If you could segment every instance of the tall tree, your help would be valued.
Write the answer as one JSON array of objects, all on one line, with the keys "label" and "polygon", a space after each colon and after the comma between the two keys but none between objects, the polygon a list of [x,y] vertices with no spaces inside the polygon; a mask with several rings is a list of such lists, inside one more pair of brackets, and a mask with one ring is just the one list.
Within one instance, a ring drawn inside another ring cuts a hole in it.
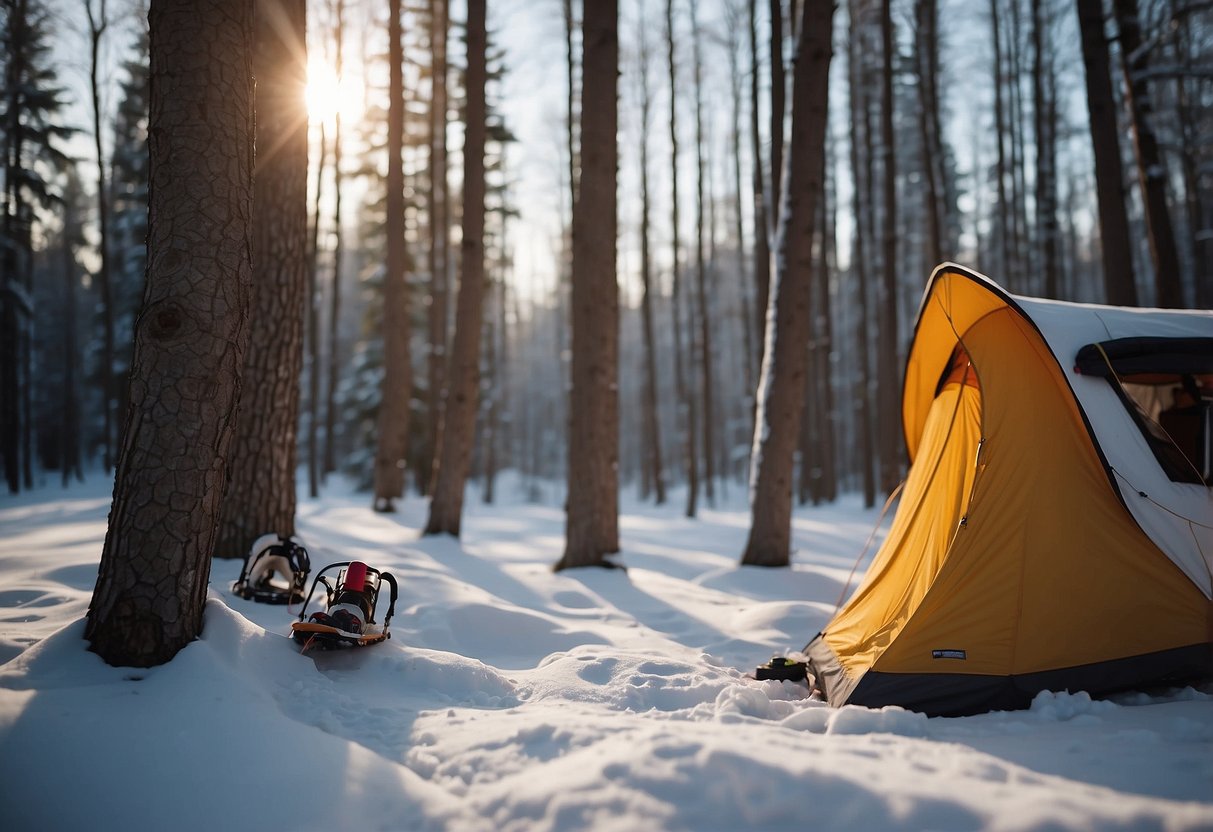
[{"label": "tall tree", "polygon": [[793,455],[804,404],[813,273],[812,238],[817,205],[824,188],[823,175],[828,102],[828,77],[831,54],[833,0],[806,0],[799,32],[792,88],[792,145],[797,152],[787,157],[787,187],[780,215],[775,276],[772,282],[772,316],[758,393],[759,408],[751,465],[751,529],[741,561],[747,565],[786,566],[790,558]]},{"label": "tall tree", "polygon": [[658,389],[655,334],[654,330],[653,291],[650,232],[649,128],[652,106],[649,73],[650,51],[647,38],[647,27],[642,0],[638,29],[639,55],[640,62],[639,73],[641,108],[640,166],[641,170],[641,273],[642,289],[641,308],[644,349],[643,414],[646,447],[643,452],[643,461],[654,490],[656,503],[661,506],[666,500],[665,482],[662,458],[662,448],[658,410]]},{"label": "tall tree", "polygon": [[99,8],[95,13],[92,0],[84,0],[90,40],[90,69],[89,76],[93,121],[93,136],[97,167],[97,199],[99,240],[98,249],[99,266],[96,273],[97,288],[99,293],[102,330],[102,352],[100,360],[100,371],[103,417],[103,464],[107,471],[113,467],[116,441],[113,432],[115,387],[113,378],[115,358],[114,303],[110,275],[109,225],[108,219],[109,195],[106,186],[106,162],[103,147],[103,117],[101,101],[101,81],[99,65],[102,39],[109,25],[106,0],[100,0]]},{"label": "tall tree", "polygon": [[403,493],[412,388],[412,370],[409,352],[411,333],[408,290],[406,274],[404,175],[403,170],[404,108],[401,0],[389,0],[389,73],[388,154],[386,208],[387,253],[384,280],[384,307],[382,328],[384,349],[384,370],[382,378],[374,473],[374,510],[384,512],[395,512],[395,502]]},{"label": "tall tree", "polygon": [[38,208],[48,208],[55,199],[52,178],[67,161],[58,144],[73,133],[59,122],[64,95],[50,56],[51,13],[45,4],[36,0],[13,0],[4,5],[2,115],[3,214],[0,218],[0,449],[6,481],[11,492],[33,487],[32,419],[33,233]]},{"label": "tall tree", "polygon": [[882,270],[878,308],[878,424],[880,471],[880,488],[886,494],[891,493],[900,481],[902,452],[900,409],[898,400],[900,364],[898,360],[899,340],[898,329],[897,254],[897,197],[894,137],[894,111],[893,78],[895,60],[891,0],[882,0],[880,22],[882,57],[880,121],[883,204],[882,245]]},{"label": "tall tree", "polygon": [[618,79],[618,0],[596,0],[585,5],[583,23],[583,73],[581,119],[581,171],[573,225],[572,348],[566,549],[556,568],[606,565],[605,556],[619,551],[618,524],[618,289],[616,280]]},{"label": "tall tree", "polygon": [[781,185],[784,168],[783,156],[786,98],[785,69],[783,57],[784,41],[782,0],[769,0],[770,29],[770,135],[771,150],[770,161],[770,196],[768,218],[769,227],[768,234],[773,239],[782,204]]},{"label": "tall tree", "polygon": [[1007,195],[1008,158],[1006,142],[1004,94],[1005,80],[1002,50],[1001,14],[998,0],[990,0],[992,39],[995,132],[997,147],[997,155],[995,171],[997,202],[994,212],[999,248],[998,270],[1001,280],[1008,280],[1010,276],[1011,260],[1011,235],[1010,218],[1013,211]]},{"label": "tall tree", "polygon": [[1059,298],[1060,279],[1059,246],[1059,227],[1057,217],[1057,184],[1055,139],[1055,110],[1052,97],[1055,92],[1049,82],[1052,72],[1051,56],[1054,47],[1046,41],[1046,25],[1041,0],[1031,0],[1031,13],[1033,52],[1032,82],[1036,153],[1036,221],[1044,280],[1043,293],[1045,297]]},{"label": "tall tree", "polygon": [[[342,200],[344,188],[343,171],[343,131],[341,107],[337,107],[334,117],[333,160],[334,187],[332,276],[330,290],[329,326],[327,355],[328,371],[325,404],[325,423],[322,476],[336,470],[335,436],[336,432],[336,393],[342,364],[340,346],[340,321],[342,306],[343,227]],[[344,79],[345,0],[336,0],[334,28],[335,50],[334,69],[339,90]]]},{"label": "tall tree", "polygon": [[94,651],[111,665],[150,666],[166,662],[200,633],[214,540],[248,337],[253,145],[252,6],[243,0],[154,0],[150,9],[151,69],[149,253],[146,298],[137,329],[130,407],[118,462],[110,520],[84,634]]},{"label": "tall tree", "polygon": [[447,533],[459,537],[465,486],[470,467],[479,399],[480,373],[480,351],[485,283],[485,165],[486,102],[485,95],[487,41],[485,0],[468,0],[467,34],[466,119],[463,155],[463,208],[461,250],[461,272],[457,300],[456,322],[442,426],[439,431],[440,443],[434,466],[434,481],[425,534]]},{"label": "tall tree", "polygon": [[854,414],[859,451],[860,478],[865,507],[873,507],[875,500],[874,454],[871,423],[870,366],[868,288],[869,276],[868,247],[871,240],[871,152],[865,147],[861,166],[861,146],[868,142],[870,131],[867,115],[870,110],[866,96],[867,80],[863,62],[865,53],[861,43],[864,27],[859,20],[863,0],[848,0],[848,59],[850,111],[850,159],[854,213],[851,267],[857,304],[855,340],[855,354],[859,365],[854,384]]},{"label": "tall tree", "polygon": [[427,460],[423,460],[422,478],[435,475],[441,437],[440,427],[443,422],[444,390],[446,383],[448,328],[449,265],[448,221],[449,201],[447,193],[447,61],[448,3],[444,0],[431,0],[429,11],[431,58],[430,76],[431,88],[429,119],[430,186],[427,197],[427,213],[429,220],[428,266],[430,274],[430,302],[428,307],[427,406],[429,417],[427,436]]},{"label": "tall tree", "polygon": [[926,241],[926,269],[932,269],[943,260],[942,172],[939,163],[941,152],[935,131],[939,106],[936,75],[937,65],[934,55],[938,47],[936,0],[915,0],[915,51],[919,98],[918,118],[922,168],[925,184],[923,205],[927,228]]},{"label": "tall tree", "polygon": [[754,271],[756,294],[755,310],[756,316],[756,353],[760,363],[762,358],[764,335],[766,326],[770,279],[770,264],[769,231],[766,207],[765,180],[760,129],[759,82],[760,61],[758,52],[756,0],[749,0],[749,25],[751,62],[750,73],[750,129],[753,172],[752,177],[753,187]]},{"label": "tall tree", "polygon": [[714,505],[714,467],[713,456],[716,450],[713,427],[714,418],[712,353],[711,340],[712,326],[707,281],[707,264],[705,258],[705,209],[704,182],[707,175],[705,156],[705,143],[702,107],[703,90],[701,44],[702,37],[698,17],[698,0],[691,0],[691,17],[693,41],[693,59],[695,79],[695,113],[697,180],[696,293],[699,329],[698,338],[701,400],[702,404],[703,426],[701,434],[704,466],[704,493],[709,505]]},{"label": "tall tree", "polygon": [[696,516],[699,484],[698,462],[695,442],[697,434],[696,413],[683,361],[681,245],[679,187],[679,148],[677,118],[677,70],[674,22],[674,0],[667,0],[666,11],[667,64],[670,92],[669,128],[671,155],[671,242],[672,254],[671,277],[671,313],[673,328],[673,350],[675,393],[682,437],[687,485],[687,500],[684,514],[690,518]]},{"label": "tall tree", "polygon": [[315,174],[315,188],[310,239],[308,243],[307,330],[308,352],[308,420],[307,443],[309,497],[318,497],[323,464],[319,439],[321,383],[321,339],[319,274],[320,252],[320,230],[322,223],[322,201],[324,172],[327,166],[327,153],[328,143],[325,123],[322,119],[318,125],[319,153]]},{"label": "tall tree", "polygon": [[1137,164],[1137,175],[1142,194],[1147,233],[1156,286],[1156,304],[1163,307],[1179,307],[1183,305],[1180,265],[1166,196],[1166,168],[1161,155],[1153,123],[1153,107],[1146,77],[1149,66],[1149,50],[1143,47],[1137,0],[1114,0],[1113,7],[1119,31],[1121,65]]},{"label": "tall tree", "polygon": [[272,532],[286,538],[294,534],[296,503],[296,443],[303,351],[303,325],[306,307],[308,206],[307,193],[307,120],[303,92],[306,85],[306,0],[256,0],[254,58],[257,152],[255,157],[252,252],[253,266],[250,336],[244,364],[242,392],[229,466],[230,480],[221,507],[215,557],[242,558],[259,536]]}]

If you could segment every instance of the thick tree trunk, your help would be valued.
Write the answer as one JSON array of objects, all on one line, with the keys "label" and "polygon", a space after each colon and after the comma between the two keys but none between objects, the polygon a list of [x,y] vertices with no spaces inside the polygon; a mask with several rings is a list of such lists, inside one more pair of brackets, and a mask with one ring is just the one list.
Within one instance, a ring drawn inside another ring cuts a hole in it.
[{"label": "thick tree trunk", "polygon": [[[428,308],[427,403],[428,416],[427,447],[421,474],[424,487],[429,488],[438,474],[437,464],[440,451],[447,364],[448,330],[449,265],[446,131],[447,127],[447,20],[448,8],[446,0],[430,0],[430,33],[432,57],[431,80],[432,87],[429,118],[430,142],[430,175],[431,184],[427,198],[427,212],[430,219],[430,235],[428,257],[430,276],[430,303]],[[431,482],[424,482],[427,475],[431,477]]]},{"label": "thick tree trunk", "polygon": [[616,244],[618,20],[618,0],[598,0],[585,5],[583,25],[583,72],[581,122],[581,172],[573,224],[572,379],[568,472],[568,507],[565,551],[556,569],[605,564],[604,556],[618,551],[618,292],[616,280]]},{"label": "thick tree trunk", "polygon": [[255,539],[268,532],[287,537],[294,534],[296,499],[295,478],[300,376],[303,362],[303,324],[306,308],[308,207],[307,202],[307,121],[302,94],[306,83],[306,0],[256,0],[254,58],[257,149],[254,173],[253,265],[251,326],[244,367],[242,394],[229,466],[230,480],[223,500],[214,555],[221,558],[244,558]]},{"label": "thick tree trunk", "polygon": [[897,269],[897,219],[893,83],[894,61],[894,42],[890,0],[883,0],[881,7],[881,33],[883,62],[881,88],[881,117],[880,121],[884,218],[882,225],[882,274],[878,307],[878,427],[880,455],[880,488],[886,494],[891,493],[901,480],[903,448],[899,400],[901,364],[899,360]]},{"label": "thick tree trunk", "polygon": [[85,633],[94,651],[112,665],[149,666],[166,662],[199,634],[237,404],[249,323],[253,140],[253,86],[251,69],[252,5],[242,0],[154,0],[150,10],[152,88],[149,138],[151,166],[146,300],[138,321],[131,384],[131,403],[118,464],[110,519]]},{"label": "thick tree trunk", "polygon": [[461,275],[457,299],[457,314],[443,424],[439,432],[440,444],[434,465],[435,477],[425,534],[448,534],[459,537],[465,487],[470,467],[479,399],[481,330],[483,325],[483,301],[485,286],[484,238],[485,196],[484,153],[486,122],[485,85],[486,59],[485,0],[469,0],[467,26],[468,62],[466,80],[466,125],[463,155],[463,210],[461,252]]},{"label": "thick tree trunk", "polygon": [[760,387],[760,402],[751,467],[751,528],[741,562],[752,565],[785,566],[789,563],[791,539],[792,463],[804,401],[804,388],[808,359],[809,320],[812,285],[812,238],[817,202],[823,190],[822,172],[827,119],[828,77],[831,52],[833,0],[807,0],[798,44],[792,95],[792,145],[798,151],[788,157],[787,188],[780,216],[777,266],[772,288],[772,326],[768,333]]},{"label": "thick tree trunk", "polygon": [[1106,301],[1121,306],[1138,306],[1137,284],[1133,277],[1133,255],[1128,216],[1124,202],[1124,174],[1121,162],[1121,138],[1116,122],[1116,100],[1112,94],[1111,62],[1107,54],[1107,39],[1104,26],[1104,4],[1099,0],[1078,0],[1078,27],[1082,35],[1082,61],[1087,70],[1087,108],[1090,115],[1090,141],[1095,157],[1095,192],[1099,199],[1099,243],[1104,263],[1104,296]]},{"label": "thick tree trunk", "polygon": [[782,178],[784,170],[783,155],[785,107],[785,70],[783,58],[783,13],[781,0],[769,0],[770,28],[770,71],[771,93],[770,129],[771,157],[770,179],[771,183],[768,217],[771,240],[775,237],[774,229],[778,228],[779,216],[782,205]]},{"label": "thick tree trunk", "polygon": [[409,352],[411,335],[410,306],[406,274],[404,181],[402,162],[404,119],[403,63],[400,0],[389,0],[389,93],[387,195],[387,254],[384,281],[384,309],[382,329],[384,348],[384,373],[381,385],[381,400],[378,417],[378,435],[374,471],[374,510],[384,512],[395,512],[395,501],[403,495],[412,391],[412,370]]},{"label": "thick tree trunk", "polygon": [[1126,101],[1129,110],[1150,251],[1156,286],[1156,305],[1163,307],[1180,307],[1184,305],[1179,262],[1166,194],[1166,169],[1152,125],[1153,109],[1144,71],[1148,66],[1148,50],[1143,49],[1137,0],[1114,0],[1113,6],[1120,33],[1120,51]]}]

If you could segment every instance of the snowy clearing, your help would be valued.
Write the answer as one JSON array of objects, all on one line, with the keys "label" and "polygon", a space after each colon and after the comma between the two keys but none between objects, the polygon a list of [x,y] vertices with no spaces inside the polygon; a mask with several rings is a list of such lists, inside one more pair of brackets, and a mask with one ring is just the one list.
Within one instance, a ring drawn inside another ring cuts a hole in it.
[{"label": "snowy clearing", "polygon": [[495,507],[469,499],[463,541],[418,538],[425,504],[410,498],[397,516],[374,515],[366,496],[342,491],[300,504],[300,528],[315,570],[337,560],[360,559],[395,574],[402,590],[389,642],[363,650],[304,654],[286,637],[292,617],[283,609],[238,599],[229,592],[240,562],[215,563],[203,637],[166,666],[147,670],[112,668],[84,649],[83,624],[104,537],[110,482],[98,475],[67,492],[51,487],[0,500],[0,811],[11,830],[250,829],[671,830],[812,829],[1213,829],[1213,688],[1094,701],[1081,692],[1038,695],[1031,710],[934,720],[901,709],[827,708],[796,685],[749,680],[742,675],[774,654],[799,650],[827,620],[876,516],[852,498],[795,514],[796,557],[790,571],[738,567],[748,521],[741,487],[694,522],[682,518],[677,494],[664,509],[624,499],[621,533],[628,572],[588,570],[552,574],[564,538],[560,507],[511,500],[524,489],[503,478]]}]

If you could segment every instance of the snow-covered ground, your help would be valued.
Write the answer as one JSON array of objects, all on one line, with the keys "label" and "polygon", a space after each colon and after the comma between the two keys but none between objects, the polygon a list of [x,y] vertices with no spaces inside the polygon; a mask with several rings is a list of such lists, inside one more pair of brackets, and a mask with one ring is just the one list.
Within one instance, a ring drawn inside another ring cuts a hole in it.
[{"label": "snow-covered ground", "polygon": [[563,518],[555,492],[549,506],[527,504],[503,480],[500,504],[487,508],[470,496],[463,541],[418,538],[425,505],[412,499],[396,517],[372,514],[367,497],[342,491],[300,505],[300,528],[315,567],[355,558],[395,574],[402,589],[390,641],[365,650],[303,653],[286,636],[292,618],[285,610],[232,597],[239,561],[215,563],[203,637],[165,666],[148,670],[110,668],[85,649],[82,621],[94,583],[109,502],[109,481],[97,476],[83,486],[0,497],[0,823],[4,830],[526,830],[1213,829],[1213,688],[1095,702],[1081,692],[1039,695],[1030,710],[934,720],[901,709],[828,708],[797,685],[748,680],[743,674],[775,653],[798,650],[826,622],[876,516],[854,500],[795,513],[795,564],[788,571],[738,567],[748,519],[736,487],[724,508],[684,520],[678,498],[663,509],[625,500],[621,529],[627,571],[550,571],[562,548]]}]

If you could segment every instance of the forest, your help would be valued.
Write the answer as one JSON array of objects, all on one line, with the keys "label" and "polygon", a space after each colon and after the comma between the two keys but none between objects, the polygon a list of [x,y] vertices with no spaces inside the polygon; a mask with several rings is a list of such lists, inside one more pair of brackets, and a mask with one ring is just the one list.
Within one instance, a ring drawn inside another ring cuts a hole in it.
[{"label": "forest", "polygon": [[621,487],[661,505],[677,494],[689,519],[731,490],[749,491],[753,518],[743,563],[787,565],[791,503],[827,503],[855,491],[872,507],[893,493],[907,470],[900,411],[901,378],[919,296],[935,265],[960,262],[1019,295],[1129,306],[1213,309],[1213,5],[1199,0],[768,0],[500,0],[206,0],[3,0],[0,105],[3,176],[0,263],[0,457],[10,494],[54,478],[68,488],[92,468],[115,473],[114,501],[87,636],[101,656],[119,663],[163,662],[197,633],[210,557],[240,558],[262,532],[293,533],[298,487],[315,498],[333,477],[351,478],[378,511],[391,512],[406,492],[430,498],[425,533],[458,535],[465,494],[491,503],[499,472],[513,470],[535,501],[549,482],[565,483],[566,545],[557,568],[614,563]]}]

